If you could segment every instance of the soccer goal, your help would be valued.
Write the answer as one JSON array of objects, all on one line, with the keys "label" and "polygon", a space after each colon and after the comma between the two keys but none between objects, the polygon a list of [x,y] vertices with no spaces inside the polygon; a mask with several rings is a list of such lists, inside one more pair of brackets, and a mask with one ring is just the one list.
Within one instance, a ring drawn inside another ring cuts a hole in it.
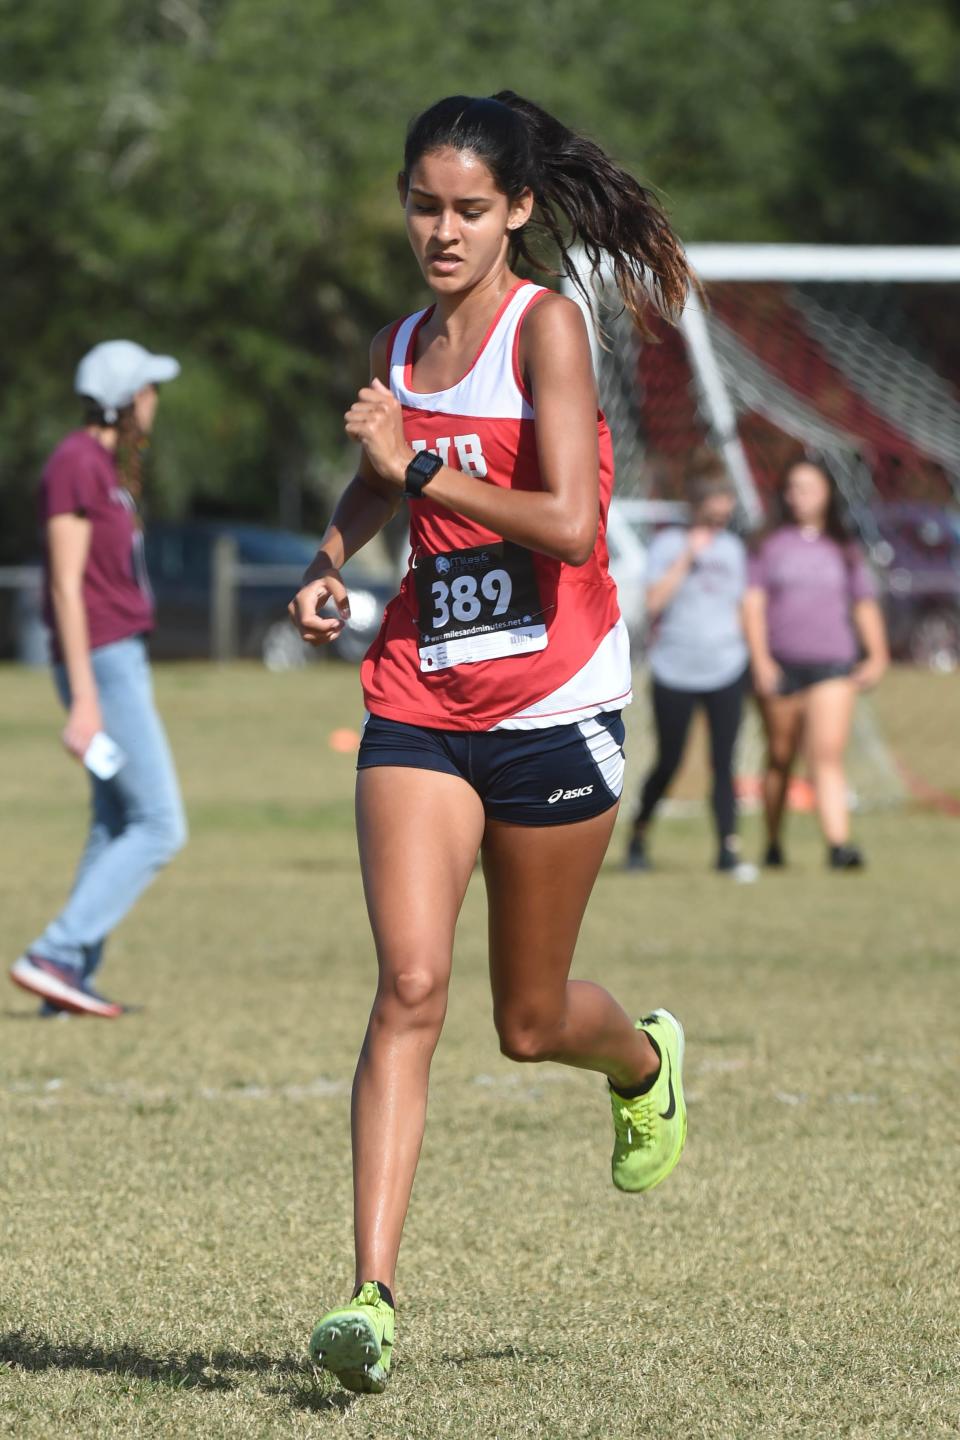
[{"label": "soccer goal", "polygon": [[[703,299],[692,295],[678,328],[650,319],[656,343],[645,342],[602,285],[597,295],[598,326],[589,319],[602,402],[615,438],[618,495],[647,500],[676,501],[690,453],[707,443],[722,453],[737,487],[744,530],[762,525],[767,501],[786,462],[803,455],[823,461],[835,478],[879,580],[895,655],[945,670],[960,660],[960,247],[892,247],[699,244],[687,251],[703,286]],[[861,706],[850,768],[852,781],[864,803],[897,799],[902,785],[867,706]]]}]

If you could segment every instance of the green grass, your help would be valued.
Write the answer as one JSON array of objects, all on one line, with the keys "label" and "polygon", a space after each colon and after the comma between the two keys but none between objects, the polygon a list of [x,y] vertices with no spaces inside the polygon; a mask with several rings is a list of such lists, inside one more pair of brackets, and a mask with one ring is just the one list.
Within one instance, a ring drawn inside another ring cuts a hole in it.
[{"label": "green grass", "polygon": [[[247,667],[163,669],[156,682],[188,797],[192,842],[119,930],[109,951],[103,987],[147,1008],[121,1023],[35,1021],[29,1000],[10,986],[0,1009],[0,1434],[55,1437],[516,1437],[936,1437],[960,1430],[957,872],[960,821],[919,807],[864,816],[857,826],[872,863],[863,877],[827,874],[811,820],[793,822],[790,871],[742,887],[707,872],[710,842],[703,819],[663,822],[656,837],[657,876],[619,873],[619,837],[585,923],[577,970],[605,981],[635,1011],[667,1003],[687,1024],[690,1144],[675,1177],[647,1198],[623,1197],[610,1187],[606,1104],[599,1080],[553,1066],[519,1069],[499,1056],[488,1009],[482,882],[471,887],[461,924],[449,1018],[434,1068],[428,1131],[402,1257],[396,1374],[383,1398],[352,1397],[315,1380],[302,1354],[317,1313],[348,1294],[351,1277],[348,1089],[373,981],[351,821],[353,760],[328,748],[330,731],[360,720],[355,674],[331,665],[276,678]],[[10,959],[59,906],[84,830],[84,776],[57,752],[58,716],[45,675],[0,672],[0,916]],[[876,701],[884,730],[916,770],[956,787],[959,681],[900,672]]]}]

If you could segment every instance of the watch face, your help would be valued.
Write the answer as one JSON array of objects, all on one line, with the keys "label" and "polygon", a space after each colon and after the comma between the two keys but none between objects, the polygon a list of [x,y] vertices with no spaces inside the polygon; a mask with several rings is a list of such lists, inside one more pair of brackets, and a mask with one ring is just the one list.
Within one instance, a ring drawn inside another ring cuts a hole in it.
[{"label": "watch face", "polygon": [[419,499],[422,495],[424,488],[442,466],[442,461],[436,453],[424,450],[417,453],[407,468],[404,490],[408,497]]},{"label": "watch face", "polygon": [[420,451],[412,463],[411,467],[419,475],[430,478],[442,464],[438,455],[428,451]]}]

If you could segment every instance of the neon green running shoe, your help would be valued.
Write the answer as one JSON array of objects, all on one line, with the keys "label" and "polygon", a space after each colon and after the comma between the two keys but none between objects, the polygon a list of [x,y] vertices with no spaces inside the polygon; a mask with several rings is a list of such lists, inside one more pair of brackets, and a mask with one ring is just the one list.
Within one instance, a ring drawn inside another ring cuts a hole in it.
[{"label": "neon green running shoe", "polygon": [[367,1393],[382,1393],[389,1377],[395,1326],[395,1311],[382,1297],[376,1283],[366,1282],[352,1302],[325,1314],[313,1330],[309,1345],[310,1357],[316,1365],[329,1371],[349,1390]]},{"label": "neon green running shoe", "polygon": [[660,1051],[661,1065],[657,1079],[650,1091],[630,1100],[610,1089],[615,1136],[612,1164],[613,1183],[622,1191],[641,1192],[651,1189],[667,1177],[678,1162],[686,1140],[687,1118],[682,1083],[684,1033],[681,1023],[667,1010],[657,1009],[636,1023],[636,1028],[646,1033]]}]

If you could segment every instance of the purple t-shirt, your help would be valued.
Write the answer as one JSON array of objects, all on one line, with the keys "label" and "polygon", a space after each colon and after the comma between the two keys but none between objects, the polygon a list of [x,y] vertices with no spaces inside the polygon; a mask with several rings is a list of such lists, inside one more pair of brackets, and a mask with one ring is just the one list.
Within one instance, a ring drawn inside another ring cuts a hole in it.
[{"label": "purple t-shirt", "polygon": [[46,523],[61,513],[82,515],[91,522],[90,545],[83,578],[83,594],[91,650],[153,629],[154,607],[144,560],[142,534],[137,524],[134,502],[120,481],[113,455],[82,429],[67,436],[52,454],[44,470],[39,491],[39,514],[44,537],[44,617],[52,632],[54,656],[61,659],[50,590],[49,558],[46,552]]},{"label": "purple t-shirt", "polygon": [[852,607],[858,601],[875,597],[875,585],[860,547],[852,542],[843,545],[826,535],[804,533],[798,526],[785,526],[770,534],[751,558],[749,566],[749,587],[765,591],[769,653],[777,660],[801,664],[854,663],[860,648],[852,621]]}]

